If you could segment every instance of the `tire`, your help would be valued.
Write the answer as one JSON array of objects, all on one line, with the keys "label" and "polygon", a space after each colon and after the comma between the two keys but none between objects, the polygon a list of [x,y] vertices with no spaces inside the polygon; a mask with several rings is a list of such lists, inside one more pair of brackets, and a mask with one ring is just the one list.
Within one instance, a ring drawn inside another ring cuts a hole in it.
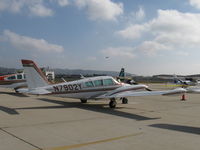
[{"label": "tire", "polygon": [[128,103],[128,99],[124,97],[123,99],[122,97],[122,104],[127,104]]},{"label": "tire", "polygon": [[115,100],[111,100],[109,104],[110,109],[111,108],[115,108],[117,103],[116,102]]},{"label": "tire", "polygon": [[81,103],[87,103],[87,99],[80,99]]}]

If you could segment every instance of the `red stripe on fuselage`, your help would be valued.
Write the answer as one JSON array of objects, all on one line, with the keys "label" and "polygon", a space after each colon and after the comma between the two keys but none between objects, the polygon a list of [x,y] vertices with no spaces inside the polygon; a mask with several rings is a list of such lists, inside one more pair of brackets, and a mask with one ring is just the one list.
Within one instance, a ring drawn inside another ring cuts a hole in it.
[{"label": "red stripe on fuselage", "polygon": [[0,76],[0,80],[3,81],[1,80],[5,80],[5,78],[16,75],[17,74],[10,74],[8,75]]}]

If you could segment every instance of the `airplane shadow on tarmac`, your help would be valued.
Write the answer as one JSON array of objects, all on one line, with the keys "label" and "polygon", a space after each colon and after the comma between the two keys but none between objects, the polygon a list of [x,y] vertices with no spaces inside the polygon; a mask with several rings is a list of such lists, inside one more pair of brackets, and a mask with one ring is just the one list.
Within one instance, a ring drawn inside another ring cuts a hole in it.
[{"label": "airplane shadow on tarmac", "polygon": [[58,104],[60,105],[58,106],[59,105],[54,106],[50,106],[34,107],[19,108],[15,108],[15,110],[26,109],[52,109],[69,108],[77,108],[86,110],[91,111],[107,114],[116,116],[123,117],[130,119],[133,119],[138,121],[149,120],[160,119],[159,117],[155,118],[146,117],[141,115],[134,114],[120,111],[117,109],[121,109],[119,108],[111,109],[104,106],[107,106],[107,104],[91,104],[93,103],[87,104],[83,104],[79,102],[70,102],[54,100],[49,99],[45,98],[38,98],[38,100],[39,100],[51,103]]},{"label": "airplane shadow on tarmac", "polygon": [[164,129],[177,131],[182,132],[194,134],[196,134],[200,135],[200,128],[196,127],[186,126],[180,125],[166,124],[153,124],[148,126],[158,128]]},{"label": "airplane shadow on tarmac", "polygon": [[9,92],[0,92],[0,94],[6,94],[19,97],[30,97],[21,93]]},{"label": "airplane shadow on tarmac", "polygon": [[[0,111],[6,112],[7,114],[14,115],[18,115],[19,114],[15,109],[2,106],[0,106]],[[0,92],[0,94],[6,94],[19,97],[30,97],[28,96],[20,93],[8,92]]]},{"label": "airplane shadow on tarmac", "polygon": [[2,106],[0,106],[0,111],[6,112],[7,113],[11,115],[18,115],[19,114],[15,109]]}]

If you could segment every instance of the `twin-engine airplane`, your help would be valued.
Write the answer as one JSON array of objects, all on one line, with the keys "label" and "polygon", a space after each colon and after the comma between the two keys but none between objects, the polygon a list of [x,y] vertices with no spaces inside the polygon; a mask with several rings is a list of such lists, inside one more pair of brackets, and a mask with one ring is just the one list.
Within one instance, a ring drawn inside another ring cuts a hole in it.
[{"label": "twin-engine airplane", "polygon": [[110,100],[109,104],[110,108],[115,108],[117,103],[116,102],[116,98],[122,98],[122,102],[125,103],[129,100],[126,97],[138,96],[157,95],[168,95],[181,94],[186,92],[186,90],[182,88],[178,88],[173,90],[159,91],[137,91],[139,90],[143,90],[147,88],[147,86],[142,84],[134,85],[127,84],[116,81],[113,77],[107,76],[103,76],[86,78],[75,81],[67,82],[56,84],[49,84],[48,81],[42,72],[32,60],[22,60],[22,64],[24,68],[24,71],[26,75],[27,85],[28,85],[28,89],[19,89],[19,92],[31,94],[42,95],[52,95],[56,96],[73,98],[80,99],[82,103],[85,103],[90,99],[96,100],[101,99],[110,99]]},{"label": "twin-engine airplane", "polygon": [[0,76],[0,87],[7,88],[11,88],[15,90],[17,92],[18,89],[21,88],[27,87],[27,84],[25,78],[25,74],[23,73],[19,73],[15,74],[12,74],[8,75]]}]

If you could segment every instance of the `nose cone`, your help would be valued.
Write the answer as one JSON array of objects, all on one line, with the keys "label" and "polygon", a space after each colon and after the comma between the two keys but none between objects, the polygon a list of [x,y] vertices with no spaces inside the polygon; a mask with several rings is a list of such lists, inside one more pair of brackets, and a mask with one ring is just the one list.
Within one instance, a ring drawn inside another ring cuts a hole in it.
[{"label": "nose cone", "polygon": [[148,88],[148,86],[143,84],[141,84],[141,87],[146,88]]}]

